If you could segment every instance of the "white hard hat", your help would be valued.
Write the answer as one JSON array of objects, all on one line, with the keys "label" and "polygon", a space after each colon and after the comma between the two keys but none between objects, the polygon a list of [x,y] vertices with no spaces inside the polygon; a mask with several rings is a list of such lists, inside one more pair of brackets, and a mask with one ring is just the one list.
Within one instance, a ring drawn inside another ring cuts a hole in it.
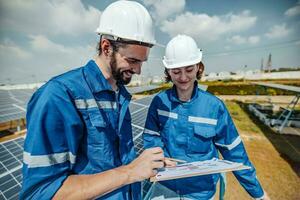
[{"label": "white hard hat", "polygon": [[182,67],[193,65],[199,63],[202,59],[202,51],[198,48],[196,43],[194,39],[192,37],[185,35],[178,35],[172,39],[167,45],[165,52],[165,57],[164,55],[163,62],[164,66],[168,69],[172,69]]},{"label": "white hard hat", "polygon": [[156,44],[154,36],[154,31],[152,19],[146,8],[139,3],[131,1],[127,1],[118,1],[111,4],[104,10],[101,16],[99,26],[96,31],[99,34],[104,35],[108,35],[113,36],[114,40],[120,39],[120,40],[124,39],[127,40],[136,41],[140,44],[145,45],[150,44],[150,46]]}]

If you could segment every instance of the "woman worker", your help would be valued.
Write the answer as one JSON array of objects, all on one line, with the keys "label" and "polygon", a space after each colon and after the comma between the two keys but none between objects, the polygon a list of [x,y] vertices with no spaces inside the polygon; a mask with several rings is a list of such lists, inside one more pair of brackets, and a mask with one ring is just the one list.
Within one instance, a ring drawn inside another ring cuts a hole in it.
[{"label": "woman worker", "polygon": [[[166,157],[184,160],[188,162],[209,160],[214,158],[218,158],[218,151],[222,153],[223,158],[235,162],[239,162],[251,167],[250,169],[237,171],[233,172],[239,182],[253,199],[269,199],[267,195],[263,190],[257,178],[255,169],[249,160],[243,144],[234,124],[223,102],[213,95],[198,88],[197,78],[199,79],[204,69],[202,62],[202,53],[197,46],[193,38],[185,35],[178,35],[171,40],[167,45],[163,62],[165,68],[166,82],[173,81],[173,87],[156,95],[152,101],[149,109],[144,131],[143,136],[145,148],[157,147],[161,147],[164,151]],[[213,199],[216,191],[216,185],[221,174],[208,175],[165,181],[161,183],[175,192],[182,198],[202,200]],[[170,160],[166,160],[166,164],[170,166],[177,164]]]}]

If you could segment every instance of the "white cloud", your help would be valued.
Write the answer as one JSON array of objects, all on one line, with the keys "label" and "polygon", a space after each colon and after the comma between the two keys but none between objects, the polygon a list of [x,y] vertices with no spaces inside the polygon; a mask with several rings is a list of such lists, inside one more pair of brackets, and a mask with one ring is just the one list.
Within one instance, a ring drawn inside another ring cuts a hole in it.
[{"label": "white cloud", "polygon": [[273,39],[285,37],[291,33],[291,29],[286,28],[286,24],[282,24],[280,25],[275,25],[268,30],[270,31],[266,33],[265,36],[270,39]]},{"label": "white cloud", "polygon": [[248,38],[248,42],[251,44],[256,44],[260,42],[260,37],[258,36],[251,36]]},{"label": "white cloud", "polygon": [[51,1],[30,1],[17,0],[13,1],[1,1],[1,12],[2,12],[0,20],[1,28],[4,30],[16,31],[20,33],[31,34],[57,35],[61,34],[68,35],[79,35],[83,33],[96,31],[95,30],[99,22],[100,15],[100,11],[91,6],[84,7],[80,0]]},{"label": "white cloud", "polygon": [[232,37],[228,40],[236,44],[245,44],[247,41],[248,40],[244,37],[237,35],[236,35]]},{"label": "white cloud", "polygon": [[177,16],[174,20],[165,20],[160,28],[164,32],[168,34],[172,37],[180,33],[184,33],[202,41],[210,41],[219,39],[223,35],[228,33],[244,31],[254,26],[258,17],[251,15],[250,11],[246,10],[241,13],[237,15],[230,13],[223,16],[210,16],[206,14],[200,14],[188,12]]},{"label": "white cloud", "polygon": [[9,57],[13,59],[26,59],[31,57],[31,54],[27,51],[22,48],[16,44],[11,40],[7,38],[6,38],[3,43],[0,43],[0,60],[3,60]]},{"label": "white cloud", "polygon": [[[96,54],[96,44],[81,46],[77,45],[73,46],[68,46],[57,43],[51,40],[44,35],[31,35],[29,38],[29,45],[26,49],[26,52],[21,48],[15,45],[9,44],[4,45],[0,43],[0,50],[1,70],[0,81],[6,81],[9,79],[13,82],[23,82],[44,81],[55,75],[62,73],[75,67],[81,66],[83,65]],[[26,58],[26,62],[21,62]]]},{"label": "white cloud", "polygon": [[230,39],[229,37],[229,41],[234,43],[235,44],[241,45],[242,44],[256,44],[260,41],[260,37],[255,35],[256,36],[243,37],[239,35],[236,35],[232,36]]},{"label": "white cloud", "polygon": [[50,52],[65,53],[69,53],[73,50],[67,48],[64,46],[60,44],[55,43],[47,38],[46,36],[42,35],[32,35],[28,37],[32,38],[31,39],[30,43],[33,50],[40,52],[45,52],[49,53]]},{"label": "white cloud", "polygon": [[300,5],[299,4],[295,6],[291,8],[290,8],[287,10],[286,11],[284,14],[289,17],[293,17],[299,15],[300,15]]},{"label": "white cloud", "polygon": [[[81,42],[81,38],[86,38],[85,34],[94,32],[98,25],[101,14],[99,10],[91,6],[86,6],[79,0],[58,0],[32,1],[15,0],[11,1],[1,1],[0,23],[1,29],[5,34],[0,38],[7,37],[18,38],[20,45],[8,40],[1,39],[0,50],[1,69],[0,78],[0,82],[9,79],[13,82],[30,82],[38,80],[47,80],[52,76],[61,73],[74,67],[82,65],[96,53],[96,42],[91,44],[86,44],[84,39]],[[69,36],[76,36],[76,41],[72,38]],[[37,80],[31,80],[34,75]]]},{"label": "white cloud", "polygon": [[78,65],[72,61],[75,57],[78,60],[84,60],[88,59],[92,57],[92,55],[96,53],[96,48],[91,45],[81,46],[66,46],[55,42],[51,40],[44,35],[31,35],[30,37],[31,41],[29,42],[30,44],[31,49],[34,54],[40,56],[45,56],[46,59],[54,59],[54,60],[50,62],[59,63],[67,63],[71,61],[74,65]]},{"label": "white cloud", "polygon": [[160,23],[163,20],[168,18],[168,17],[180,12],[183,11],[183,10],[185,6],[185,0],[176,0],[176,3],[172,2],[168,0],[143,0],[144,4],[148,7],[151,13],[153,18],[156,23]]}]

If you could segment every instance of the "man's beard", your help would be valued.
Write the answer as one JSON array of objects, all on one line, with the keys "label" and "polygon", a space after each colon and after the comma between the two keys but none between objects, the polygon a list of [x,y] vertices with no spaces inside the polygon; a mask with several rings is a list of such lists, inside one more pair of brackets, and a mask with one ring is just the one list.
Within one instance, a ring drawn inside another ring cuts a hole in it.
[{"label": "man's beard", "polygon": [[[125,78],[123,74],[125,72],[121,72],[121,69],[118,69],[117,66],[116,57],[114,52],[112,56],[111,55],[110,67],[111,65],[112,74],[114,78],[117,82],[117,84],[119,84],[126,85],[130,83],[131,79],[131,77],[129,78]],[[134,72],[130,70],[129,70],[133,75],[134,73]]]}]

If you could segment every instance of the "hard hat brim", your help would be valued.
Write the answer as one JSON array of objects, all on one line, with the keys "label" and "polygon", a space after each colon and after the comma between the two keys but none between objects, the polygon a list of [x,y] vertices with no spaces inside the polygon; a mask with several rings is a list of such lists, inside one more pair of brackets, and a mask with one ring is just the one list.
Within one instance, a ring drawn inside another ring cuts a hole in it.
[{"label": "hard hat brim", "polygon": [[[143,43],[148,44],[152,46],[155,46],[164,48],[165,46],[165,45],[158,43],[155,41],[140,41],[130,38],[119,37],[118,35],[113,34],[109,33],[99,32],[98,29],[95,32],[99,35],[108,35],[112,36],[112,40],[117,41],[116,39],[113,39],[114,37],[119,38],[122,40],[122,39],[130,41],[132,41],[132,44],[134,44],[136,42],[137,45],[148,46],[148,45],[137,44],[139,43]],[[130,44],[131,42],[123,42],[126,43]]]},{"label": "hard hat brim", "polygon": [[172,69],[184,67],[194,65],[200,63],[202,59],[202,54],[199,54],[199,57],[196,59],[184,62],[182,62],[174,64],[169,64],[164,60],[166,59],[163,59],[163,63],[165,67],[165,68],[170,69]]}]

